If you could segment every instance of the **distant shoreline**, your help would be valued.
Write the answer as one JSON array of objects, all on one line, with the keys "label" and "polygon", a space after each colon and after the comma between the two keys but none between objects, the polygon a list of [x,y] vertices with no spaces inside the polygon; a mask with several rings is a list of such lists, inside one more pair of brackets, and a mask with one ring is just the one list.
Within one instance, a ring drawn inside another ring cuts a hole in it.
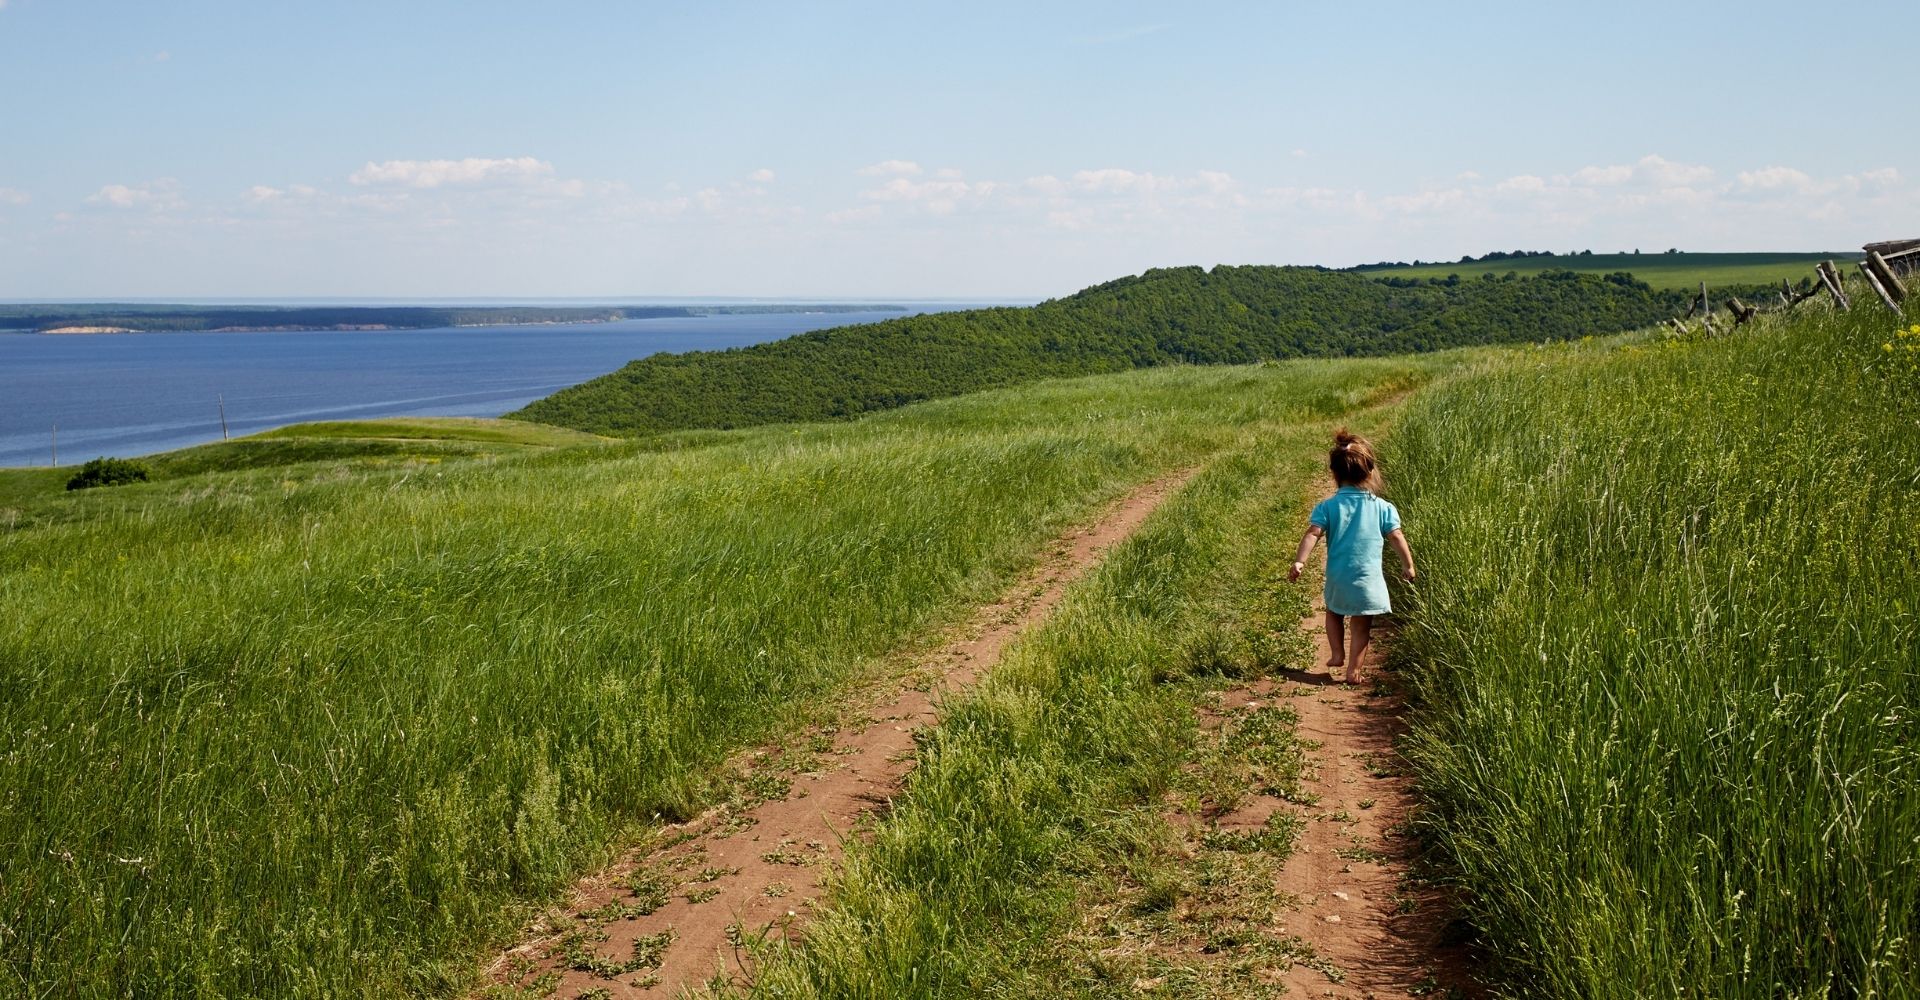
[{"label": "distant shoreline", "polygon": [[123,334],[327,332],[385,332],[539,326],[579,326],[652,319],[686,319],[730,315],[822,315],[872,313],[909,313],[910,307],[895,303],[847,304],[728,304],[672,306],[541,307],[505,306],[441,307],[396,306],[302,307],[200,307],[166,304],[98,304],[0,305],[0,330],[61,336]]}]

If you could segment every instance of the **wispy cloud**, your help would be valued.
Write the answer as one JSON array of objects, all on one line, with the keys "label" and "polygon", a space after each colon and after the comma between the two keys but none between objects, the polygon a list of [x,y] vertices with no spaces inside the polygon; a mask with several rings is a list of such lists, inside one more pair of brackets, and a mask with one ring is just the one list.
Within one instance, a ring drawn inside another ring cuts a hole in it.
[{"label": "wispy cloud", "polygon": [[898,159],[890,159],[861,168],[856,172],[865,176],[910,176],[922,173],[922,167],[916,162]]},{"label": "wispy cloud", "polygon": [[121,209],[141,208],[156,211],[176,210],[186,206],[185,200],[179,193],[177,182],[169,178],[135,185],[117,184],[107,184],[85,199],[87,203]]},{"label": "wispy cloud", "polygon": [[349,176],[349,182],[358,186],[389,185],[424,189],[436,188],[446,185],[471,185],[522,182],[552,175],[554,171],[552,164],[532,157],[495,159],[482,158],[419,160],[391,160],[379,163],[369,162]]},{"label": "wispy cloud", "polygon": [[11,205],[18,206],[27,204],[32,200],[29,194],[21,190],[4,187],[0,187],[0,205]]}]

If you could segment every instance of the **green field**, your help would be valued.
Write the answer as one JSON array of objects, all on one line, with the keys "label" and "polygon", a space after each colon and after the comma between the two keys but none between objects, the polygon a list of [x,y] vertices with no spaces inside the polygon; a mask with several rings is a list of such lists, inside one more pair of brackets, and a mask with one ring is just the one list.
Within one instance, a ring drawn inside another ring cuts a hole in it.
[{"label": "green field", "polygon": [[1777,286],[1783,279],[1796,284],[1812,280],[1815,264],[1828,259],[1840,265],[1861,259],[1858,251],[1806,253],[1677,253],[1562,255],[1464,263],[1425,263],[1415,266],[1358,269],[1358,273],[1377,277],[1444,278],[1455,273],[1463,279],[1514,272],[1522,276],[1557,269],[1600,274],[1625,271],[1656,288],[1694,290],[1703,282],[1710,288],[1759,285]]},{"label": "green field", "polygon": [[1295,662],[1304,591],[1276,583],[1336,422],[1383,435],[1388,483],[1422,561],[1393,654],[1419,705],[1407,747],[1426,807],[1417,824],[1477,931],[1495,996],[1916,997],[1919,863],[1920,523],[1920,328],[1902,334],[1882,309],[1807,310],[1706,341],[1655,334],[1400,357],[1156,368],[973,394],[842,422],[608,440],[515,421],[400,421],[306,426],[151,458],[154,482],[67,493],[61,469],[0,472],[0,995],[39,997],[459,996],[533,908],[660,821],[692,815],[722,796],[727,756],[805,722],[1001,589],[1061,531],[1129,488],[1180,467],[1204,470],[919,740],[919,766],[870,841],[856,840],[803,945],[762,944],[753,993],[768,996],[1266,996],[1261,964],[1308,959],[1278,930],[1214,908],[1206,941],[1241,957],[1199,969],[1123,947],[1088,947],[1083,918],[1090,904],[1148,922],[1186,898],[1212,906],[1288,849],[1283,828],[1257,851],[1167,843],[1165,811],[1248,767],[1299,768],[1301,746],[1282,713],[1245,720],[1238,762],[1207,748],[1194,711],[1223,680]]},{"label": "green field", "polygon": [[[712,799],[717,768],[730,752],[780,729],[874,669],[878,659],[994,595],[1051,537],[1133,484],[1418,385],[1461,359],[1427,358],[1159,370],[970,396],[859,422],[563,447],[502,447],[488,429],[423,440],[405,427],[293,429],[268,438],[252,467],[79,492],[23,491],[0,516],[0,693],[0,983],[24,996],[300,996],[446,994],[470,982],[482,946],[511,934],[531,901],[546,899],[646,823],[692,814]],[[341,442],[386,442],[402,450],[340,458]],[[155,469],[184,471],[193,452],[153,458]]]},{"label": "green field", "polygon": [[1412,749],[1430,807],[1426,826],[1446,854],[1504,976],[1540,996],[1909,997],[1920,995],[1920,727],[1920,434],[1920,335],[1898,338],[1884,309],[1765,323],[1707,343],[1658,339],[1562,348],[1502,362],[1416,398],[1391,440],[1388,468],[1426,571],[1397,653],[1424,693]]},{"label": "green field", "polygon": [[[507,455],[521,451],[587,445],[606,440],[580,432],[519,421],[421,417],[398,419],[299,424],[221,442],[187,448],[137,459],[155,482],[270,468],[282,477],[304,478],[333,471],[367,471],[385,465]],[[77,466],[0,468],[0,510],[18,509],[27,502],[63,493]]]}]

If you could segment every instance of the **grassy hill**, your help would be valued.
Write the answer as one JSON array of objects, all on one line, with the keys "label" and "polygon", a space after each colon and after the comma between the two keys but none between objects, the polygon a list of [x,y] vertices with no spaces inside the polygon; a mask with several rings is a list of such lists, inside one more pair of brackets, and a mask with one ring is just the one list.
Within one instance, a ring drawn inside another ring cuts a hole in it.
[{"label": "grassy hill", "polygon": [[1425,569],[1397,654],[1415,671],[1425,705],[1411,748],[1431,808],[1426,829],[1453,862],[1477,923],[1507,976],[1534,995],[1602,998],[1920,996],[1920,879],[1920,611],[1920,437],[1912,433],[1920,391],[1920,334],[1875,307],[1837,316],[1817,309],[1704,343],[1655,339],[1562,349],[1502,362],[1415,399],[1392,438],[1388,468]]},{"label": "grassy hill", "polygon": [[[504,455],[526,450],[585,445],[606,439],[576,431],[525,422],[466,418],[421,417],[362,421],[321,422],[293,425],[230,440],[138,458],[155,482],[272,469],[286,475],[310,475],[348,463],[360,472],[388,465],[436,462],[448,459]],[[77,469],[69,468],[0,468],[0,508],[17,508],[28,501],[60,495]]]},{"label": "grassy hill", "polygon": [[[135,485],[19,497],[0,518],[0,981],[24,996],[448,996],[469,984],[480,943],[514,933],[532,902],[550,898],[639,827],[697,813],[718,797],[726,756],[833,699],[895,651],[998,594],[1043,545],[1130,486],[1421,384],[1458,356],[1245,367],[1181,367],[1045,384],[933,403],[856,422],[573,445],[538,427],[502,448],[500,425],[391,422],[289,429],[234,450],[252,469],[187,472],[211,453],[198,449],[152,460],[168,478]],[[342,441],[402,450],[340,458]]]},{"label": "grassy hill", "polygon": [[1228,364],[1307,356],[1374,356],[1486,344],[1558,340],[1643,326],[1684,309],[1684,297],[1623,279],[1552,271],[1522,279],[1396,287],[1362,276],[1313,268],[1223,267],[1162,269],[1106,283],[1032,307],[959,311],[830,329],[730,351],[654,355],[531,404],[509,416],[608,434],[637,434],[685,428],[724,428],[840,418],[983,389],[1050,378],[1173,364]]},{"label": "grassy hill", "polygon": [[1858,251],[1807,253],[1682,253],[1562,255],[1468,262],[1362,267],[1353,272],[1377,277],[1442,278],[1456,274],[1463,279],[1475,279],[1487,274],[1502,275],[1512,272],[1522,276],[1559,269],[1595,274],[1626,272],[1657,289],[1696,290],[1702,282],[1711,288],[1732,288],[1761,285],[1778,286],[1782,279],[1797,284],[1812,279],[1814,266],[1820,261],[1851,262],[1862,258]]},{"label": "grassy hill", "polygon": [[[1461,896],[1505,996],[1915,996],[1920,826],[1918,438],[1920,333],[1871,308],[1838,317],[1806,306],[1708,341],[1639,334],[1538,347],[1228,366],[1173,365],[1019,386],[839,421],[612,441],[516,422],[398,421],[306,426],[155,458],[156,482],[70,493],[21,469],[0,510],[0,982],[24,996],[455,996],[471,987],[475,957],[619,844],[722,798],[727,755],[783,733],[1004,587],[1049,541],[1123,491],[1178,467],[1206,469],[976,691],[947,705],[906,790],[869,840],[858,838],[817,926],[757,972],[761,995],[1105,995],[1136,980],[1062,982],[1044,958],[1080,948],[1067,880],[1094,850],[1128,864],[1116,815],[1162,816],[1209,672],[1231,671],[1300,617],[1300,593],[1276,582],[1332,422],[1386,430],[1386,475],[1421,561],[1394,655],[1420,694],[1408,754],[1428,804],[1419,824]],[[1205,909],[1204,883],[1152,887],[1160,908]]]}]

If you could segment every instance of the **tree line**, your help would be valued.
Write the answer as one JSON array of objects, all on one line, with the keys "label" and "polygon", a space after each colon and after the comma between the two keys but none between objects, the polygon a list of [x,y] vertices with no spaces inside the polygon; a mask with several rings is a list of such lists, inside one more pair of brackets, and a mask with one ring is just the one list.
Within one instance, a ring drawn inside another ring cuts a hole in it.
[{"label": "tree line", "polygon": [[1047,378],[1119,371],[1172,363],[1237,364],[1294,357],[1384,355],[1488,344],[1560,340],[1647,326],[1686,307],[1684,293],[1656,290],[1626,274],[1595,275],[1557,269],[1522,278],[1385,282],[1356,274],[1307,267],[1158,268],[1025,308],[988,308],[916,316],[811,332],[759,345],[720,351],[657,354],[541,400],[509,416],[608,434],[630,435],[677,429],[723,428],[852,417],[920,401]]}]

